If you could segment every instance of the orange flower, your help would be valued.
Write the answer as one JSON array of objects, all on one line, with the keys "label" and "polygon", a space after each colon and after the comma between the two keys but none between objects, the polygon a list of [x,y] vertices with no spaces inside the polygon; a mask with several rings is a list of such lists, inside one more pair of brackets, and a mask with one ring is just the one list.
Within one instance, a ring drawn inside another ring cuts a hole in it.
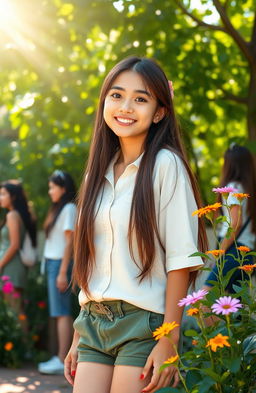
[{"label": "orange flower", "polygon": [[193,316],[198,314],[199,313],[199,309],[197,308],[189,308],[186,313],[187,313],[188,316]]},{"label": "orange flower", "polygon": [[206,252],[206,254],[210,254],[214,256],[214,257],[218,257],[224,254],[225,252],[225,251],[220,249],[218,250],[210,250]]},{"label": "orange flower", "polygon": [[153,332],[153,337],[156,339],[154,340],[158,340],[163,337],[168,335],[173,329],[179,326],[180,325],[175,322],[171,322],[173,323],[163,323],[163,325],[158,328]]},{"label": "orange flower", "polygon": [[26,315],[24,314],[19,314],[19,316],[18,317],[20,321],[22,321],[26,320]]},{"label": "orange flower", "polygon": [[33,335],[32,338],[33,341],[37,342],[39,340],[39,336],[37,335]]},{"label": "orange flower", "polygon": [[177,355],[175,356],[173,356],[169,358],[165,361],[164,360],[164,364],[171,364],[175,362],[179,359],[179,356]]},{"label": "orange flower", "polygon": [[221,334],[219,334],[213,338],[209,339],[207,343],[206,347],[209,347],[210,346],[212,351],[216,352],[217,348],[219,347],[223,348],[225,346],[230,347],[230,345],[227,340],[230,338],[228,336],[224,336]]},{"label": "orange flower", "polygon": [[204,215],[209,215],[209,213],[211,213],[215,211],[222,206],[221,203],[218,202],[212,205],[209,205],[205,207],[199,209],[193,212],[192,215],[198,215],[200,217]]},{"label": "orange flower", "polygon": [[250,195],[245,193],[233,193],[233,197],[234,195],[238,200],[240,203],[241,203],[243,199],[250,197]]},{"label": "orange flower", "polygon": [[254,265],[247,265],[239,266],[238,268],[248,273],[251,273],[252,272],[255,267],[256,269],[256,264],[252,264]]},{"label": "orange flower", "polygon": [[7,342],[4,347],[5,350],[7,351],[11,351],[13,348],[13,343],[11,342]]},{"label": "orange flower", "polygon": [[192,345],[196,346],[198,344],[198,340],[193,339],[192,341]]},{"label": "orange flower", "polygon": [[240,246],[236,248],[238,249],[237,250],[241,251],[242,252],[249,252],[250,250],[250,248],[245,246]]}]

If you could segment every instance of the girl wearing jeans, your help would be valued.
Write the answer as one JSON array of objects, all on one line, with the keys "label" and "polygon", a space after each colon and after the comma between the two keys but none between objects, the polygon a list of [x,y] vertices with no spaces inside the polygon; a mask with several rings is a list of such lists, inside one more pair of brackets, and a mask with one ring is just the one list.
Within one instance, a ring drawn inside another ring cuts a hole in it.
[{"label": "girl wearing jeans", "polygon": [[48,374],[63,374],[64,368],[64,360],[71,342],[72,330],[72,321],[70,305],[70,298],[71,290],[70,285],[72,265],[73,237],[73,233],[76,214],[76,207],[74,203],[75,193],[75,186],[73,180],[69,174],[60,170],[56,170],[49,179],[49,195],[52,201],[52,205],[45,220],[44,226],[46,237],[44,252],[46,267],[50,316],[56,318],[57,324],[58,350],[58,354],[46,362],[39,363],[38,368],[41,373]]}]

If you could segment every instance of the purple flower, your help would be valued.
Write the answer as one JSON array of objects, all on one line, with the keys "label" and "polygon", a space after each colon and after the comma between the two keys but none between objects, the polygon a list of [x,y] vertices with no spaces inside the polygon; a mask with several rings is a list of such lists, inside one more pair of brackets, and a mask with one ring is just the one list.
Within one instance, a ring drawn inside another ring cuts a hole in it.
[{"label": "purple flower", "polygon": [[195,303],[198,301],[203,299],[204,297],[204,296],[209,292],[203,289],[188,295],[188,296],[180,300],[178,304],[180,307],[185,306],[187,306]]},{"label": "purple flower", "polygon": [[4,275],[2,276],[1,277],[2,282],[3,281],[7,281],[10,280],[10,276]]},{"label": "purple flower", "polygon": [[224,297],[220,297],[211,307],[213,312],[217,314],[227,315],[233,312],[237,312],[240,307],[241,309],[242,305],[237,298],[233,298],[230,296],[222,296]]},{"label": "purple flower", "polygon": [[212,191],[216,193],[221,193],[221,194],[225,193],[223,194],[228,193],[234,193],[239,191],[235,188],[231,187],[222,187],[220,188],[213,188]]}]

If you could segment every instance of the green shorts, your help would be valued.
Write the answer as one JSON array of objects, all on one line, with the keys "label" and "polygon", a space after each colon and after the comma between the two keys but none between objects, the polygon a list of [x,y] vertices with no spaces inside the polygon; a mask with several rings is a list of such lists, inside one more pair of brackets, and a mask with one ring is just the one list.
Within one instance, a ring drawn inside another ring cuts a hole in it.
[{"label": "green shorts", "polygon": [[78,347],[78,362],[95,362],[110,365],[128,365],[140,367],[144,367],[146,360],[156,343],[151,333],[163,323],[164,315],[148,311],[122,301],[109,301],[98,303],[93,301],[86,304],[81,311],[74,323],[74,327],[78,332],[80,336]]}]

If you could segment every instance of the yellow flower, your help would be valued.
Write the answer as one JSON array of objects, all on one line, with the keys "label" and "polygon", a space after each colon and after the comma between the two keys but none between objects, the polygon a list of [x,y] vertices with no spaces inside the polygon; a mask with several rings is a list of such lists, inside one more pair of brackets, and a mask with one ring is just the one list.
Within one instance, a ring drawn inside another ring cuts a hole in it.
[{"label": "yellow flower", "polygon": [[186,311],[186,312],[188,316],[193,316],[198,314],[199,313],[199,309],[197,308],[191,308]]},{"label": "yellow flower", "polygon": [[210,250],[206,252],[206,254],[210,254],[214,256],[214,257],[218,257],[224,254],[225,252],[225,251],[220,249],[218,250]]},{"label": "yellow flower", "polygon": [[13,348],[13,343],[11,342],[7,342],[4,347],[5,350],[7,351],[11,351]]},{"label": "yellow flower", "polygon": [[26,320],[26,315],[24,314],[19,314],[19,316],[18,317],[20,321],[22,321]]},{"label": "yellow flower", "polygon": [[250,195],[246,193],[233,193],[233,197],[234,195],[238,200],[240,203],[241,203],[243,199],[250,197]]},{"label": "yellow flower", "polygon": [[163,337],[168,335],[172,330],[179,326],[180,325],[175,322],[170,322],[172,323],[163,323],[163,325],[158,328],[153,332],[153,337],[156,339],[154,340],[158,340]]},{"label": "yellow flower", "polygon": [[216,204],[206,206],[197,210],[192,213],[193,217],[194,215],[198,215],[200,217],[204,215],[209,215],[209,213],[211,213],[215,211],[222,206],[220,202],[214,203]]},{"label": "yellow flower", "polygon": [[238,249],[237,250],[241,251],[242,252],[249,252],[250,250],[250,248],[245,246],[240,246],[236,248]]},{"label": "yellow flower", "polygon": [[176,362],[179,358],[179,356],[177,355],[175,356],[173,356],[169,358],[165,361],[164,360],[164,364],[171,364]]},{"label": "yellow flower", "polygon": [[210,346],[212,351],[216,352],[218,346],[219,347],[223,348],[225,346],[230,347],[230,345],[227,340],[230,338],[228,336],[224,336],[221,334],[219,334],[213,338],[209,339],[207,343],[206,347],[209,347]]},{"label": "yellow flower", "polygon": [[252,272],[255,267],[256,269],[256,264],[252,265],[247,265],[239,266],[238,268],[248,273],[251,273]]}]

